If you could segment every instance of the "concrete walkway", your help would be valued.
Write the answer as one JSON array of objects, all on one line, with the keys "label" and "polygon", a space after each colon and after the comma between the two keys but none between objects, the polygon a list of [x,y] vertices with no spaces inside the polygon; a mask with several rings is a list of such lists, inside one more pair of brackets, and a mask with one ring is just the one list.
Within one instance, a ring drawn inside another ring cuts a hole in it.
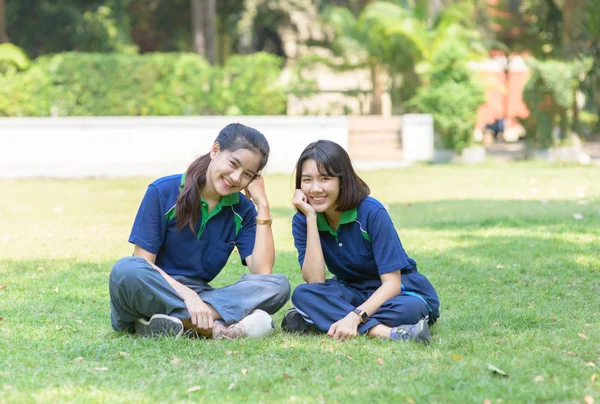
[{"label": "concrete walkway", "polygon": [[[512,143],[497,141],[486,148],[488,158],[500,161],[509,161],[524,160],[526,153],[526,146],[524,141],[521,141]],[[589,155],[593,164],[600,164],[600,140],[582,142],[582,152]]]}]

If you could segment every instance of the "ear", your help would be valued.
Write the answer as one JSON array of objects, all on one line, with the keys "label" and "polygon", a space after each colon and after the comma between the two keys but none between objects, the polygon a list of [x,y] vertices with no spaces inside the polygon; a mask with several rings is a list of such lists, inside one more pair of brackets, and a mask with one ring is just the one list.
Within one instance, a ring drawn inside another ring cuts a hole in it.
[{"label": "ear", "polygon": [[220,151],[220,147],[218,142],[215,142],[212,146],[210,152],[210,156],[211,160],[214,159],[219,152]]}]

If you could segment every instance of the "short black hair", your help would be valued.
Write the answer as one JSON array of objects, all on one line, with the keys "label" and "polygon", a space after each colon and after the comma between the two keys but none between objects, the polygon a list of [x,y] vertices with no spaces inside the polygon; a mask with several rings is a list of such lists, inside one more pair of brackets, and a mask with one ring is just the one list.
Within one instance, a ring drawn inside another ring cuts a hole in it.
[{"label": "short black hair", "polygon": [[296,165],[296,189],[301,189],[302,169],[304,162],[311,159],[315,161],[320,174],[332,177],[338,177],[340,180],[340,189],[336,210],[342,212],[357,207],[370,193],[370,189],[366,183],[361,179],[355,171],[350,158],[345,149],[335,142],[327,140],[319,140],[308,145],[301,154]]}]

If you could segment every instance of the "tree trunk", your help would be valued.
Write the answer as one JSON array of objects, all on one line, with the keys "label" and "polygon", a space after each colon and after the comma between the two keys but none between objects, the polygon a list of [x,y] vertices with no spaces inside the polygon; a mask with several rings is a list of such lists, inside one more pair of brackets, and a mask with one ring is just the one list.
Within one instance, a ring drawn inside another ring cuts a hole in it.
[{"label": "tree trunk", "polygon": [[[585,7],[585,0],[566,0],[562,9],[563,21],[562,46],[562,52],[563,58],[568,60],[575,58],[581,49],[581,42],[583,34],[583,15]],[[573,97],[572,114],[572,118],[571,129],[577,132],[579,128],[579,116],[576,96]],[[578,88],[573,89],[574,95],[576,95]]]},{"label": "tree trunk", "polygon": [[7,32],[7,26],[5,14],[5,0],[0,0],[0,44],[10,42]]},{"label": "tree trunk", "polygon": [[382,103],[381,103],[383,91],[382,86],[381,69],[378,64],[371,65],[372,94],[371,111],[371,115],[382,115]]},{"label": "tree trunk", "polygon": [[191,0],[192,28],[193,39],[195,51],[206,58],[210,64],[214,64],[215,60],[215,30],[216,8],[216,0]]}]

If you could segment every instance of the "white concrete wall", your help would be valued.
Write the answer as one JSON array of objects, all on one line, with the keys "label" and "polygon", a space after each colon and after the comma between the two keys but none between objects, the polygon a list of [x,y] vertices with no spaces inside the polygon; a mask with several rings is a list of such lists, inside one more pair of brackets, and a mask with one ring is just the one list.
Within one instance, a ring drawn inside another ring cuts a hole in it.
[{"label": "white concrete wall", "polygon": [[259,129],[267,138],[271,147],[271,156],[265,172],[276,173],[291,173],[298,156],[307,144],[318,139],[330,139],[348,149],[348,123],[345,117],[242,116],[233,117],[216,116],[212,117],[79,117],[57,118],[0,118],[0,178],[33,177],[75,177],[106,176],[111,177],[144,175],[158,176],[181,172],[198,156],[207,152],[221,129],[229,123],[237,122]]}]

